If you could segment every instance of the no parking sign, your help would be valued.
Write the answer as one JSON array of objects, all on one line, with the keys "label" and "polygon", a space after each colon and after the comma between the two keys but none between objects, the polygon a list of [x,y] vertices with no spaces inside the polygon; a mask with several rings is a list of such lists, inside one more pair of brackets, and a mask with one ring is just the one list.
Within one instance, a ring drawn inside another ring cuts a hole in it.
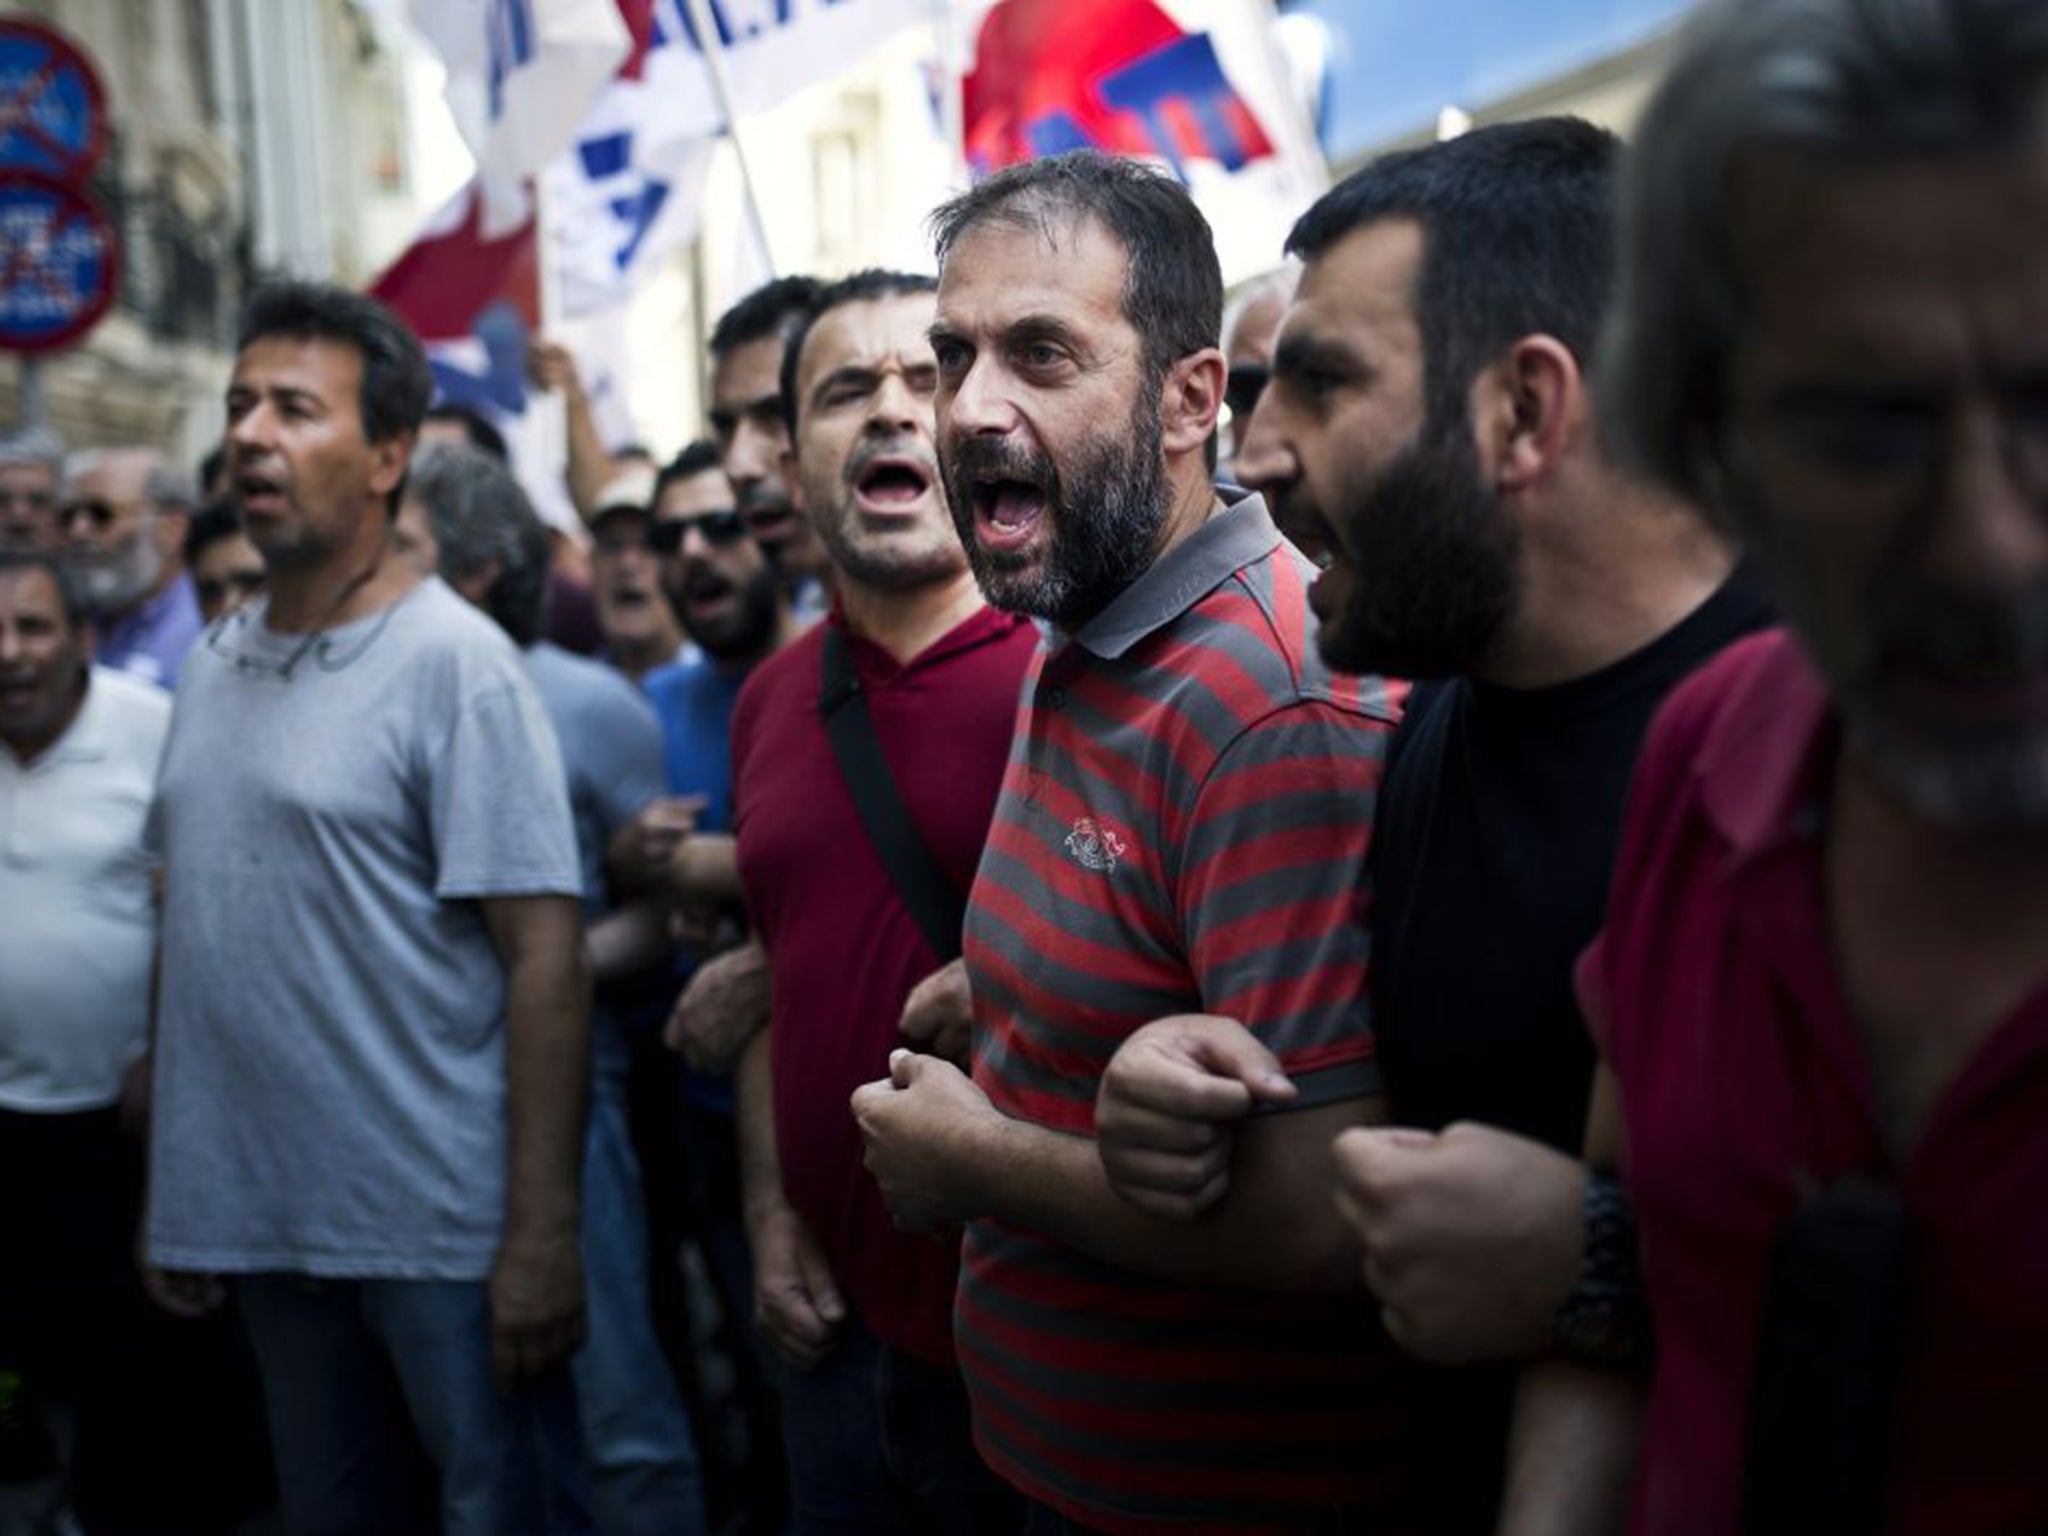
[{"label": "no parking sign", "polygon": [[0,172],[0,348],[34,353],[61,347],[78,338],[104,315],[118,290],[119,240],[107,218],[76,190],[43,176],[25,172]]},{"label": "no parking sign", "polygon": [[105,93],[89,57],[64,34],[42,23],[12,18],[0,21],[0,349],[34,353],[60,348],[79,338],[105,315],[118,290],[120,255],[119,234],[80,188],[104,151],[108,132]]}]

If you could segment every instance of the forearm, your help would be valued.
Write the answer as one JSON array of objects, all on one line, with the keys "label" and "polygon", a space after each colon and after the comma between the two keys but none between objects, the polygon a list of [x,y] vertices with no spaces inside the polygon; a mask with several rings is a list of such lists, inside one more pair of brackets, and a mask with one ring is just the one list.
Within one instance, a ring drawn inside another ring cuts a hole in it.
[{"label": "forearm", "polygon": [[641,900],[617,908],[586,929],[587,962],[593,982],[600,985],[631,976],[665,958],[669,952],[666,914],[657,902]]},{"label": "forearm", "polygon": [[775,1133],[770,1029],[764,1027],[749,1040],[735,1067],[736,1122],[742,1199],[749,1228],[762,1216],[776,1214],[788,1207],[782,1184]]},{"label": "forearm", "polygon": [[1193,1221],[1171,1221],[1148,1215],[1114,1194],[1092,1140],[1003,1117],[992,1117],[972,1151],[960,1160],[965,1202],[973,1213],[1033,1230],[1116,1267],[1187,1283],[1324,1294],[1352,1294],[1362,1291],[1362,1255],[1353,1231],[1338,1217],[1331,1199],[1327,1147],[1337,1131],[1361,1122],[1360,1105],[1350,1103],[1261,1118],[1247,1127],[1238,1145],[1230,1195]]},{"label": "forearm", "polygon": [[1596,1536],[1624,1528],[1634,1481],[1642,1388],[1635,1378],[1549,1358],[1525,1368],[1520,1378],[1509,1445],[1499,1536]]},{"label": "forearm", "polygon": [[587,1109],[589,1066],[588,984],[579,946],[564,945],[559,954],[545,950],[523,953],[508,966],[505,1023],[508,1133],[507,1227],[520,1230],[574,1228],[578,1218],[580,1175]]},{"label": "forearm", "polygon": [[743,895],[736,855],[736,840],[729,834],[704,833],[691,835],[683,842],[672,871],[672,894],[679,900],[718,905],[740,911],[743,907]]},{"label": "forearm", "polygon": [[611,471],[611,460],[599,436],[587,397],[580,388],[566,391],[565,412],[567,427],[567,482],[571,498],[579,514],[587,520],[595,509]]}]

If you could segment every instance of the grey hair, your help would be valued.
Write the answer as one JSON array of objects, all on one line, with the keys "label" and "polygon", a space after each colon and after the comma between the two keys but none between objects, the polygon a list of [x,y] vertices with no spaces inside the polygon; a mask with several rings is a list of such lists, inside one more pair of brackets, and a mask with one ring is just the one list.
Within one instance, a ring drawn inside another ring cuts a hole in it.
[{"label": "grey hair", "polygon": [[37,426],[23,429],[0,436],[0,466],[36,465],[47,468],[54,474],[61,474],[66,450],[62,439],[48,428]]},{"label": "grey hair", "polygon": [[432,443],[414,457],[407,493],[428,513],[439,548],[439,573],[453,581],[467,580],[495,564],[498,571],[483,606],[522,649],[540,638],[552,545],[547,532],[511,471],[491,453],[464,444]]},{"label": "grey hair", "polygon": [[61,482],[68,489],[85,476],[113,465],[141,461],[145,463],[143,498],[152,514],[165,509],[189,513],[198,506],[199,498],[195,477],[159,450],[145,446],[80,449],[62,460]]},{"label": "grey hair", "polygon": [[1663,82],[1646,109],[1624,171],[1620,221],[1620,278],[1596,377],[1607,441],[1617,457],[1687,496],[1702,498],[1718,458],[1726,367],[1744,312],[1730,234],[1730,198],[1736,157],[1747,149],[1769,145],[1870,160],[1963,150],[2016,148],[2041,127],[2048,88],[2048,5],[2039,0],[1713,0],[1687,26]]},{"label": "grey hair", "polygon": [[1300,278],[1301,264],[1291,258],[1282,267],[1253,278],[1225,301],[1220,334],[1226,347],[1243,316],[1257,304],[1276,298],[1284,308],[1291,302]]}]

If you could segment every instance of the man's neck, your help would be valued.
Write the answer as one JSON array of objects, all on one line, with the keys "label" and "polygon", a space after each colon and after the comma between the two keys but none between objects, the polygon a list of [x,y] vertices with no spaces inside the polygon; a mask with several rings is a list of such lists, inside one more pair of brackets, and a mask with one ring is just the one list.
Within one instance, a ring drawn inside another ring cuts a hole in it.
[{"label": "man's neck", "polygon": [[1528,689],[1556,686],[1596,673],[1654,643],[1688,617],[1726,581],[1737,561],[1737,551],[1687,508],[1636,493],[1599,505],[1582,504],[1551,513],[1548,526],[1525,536],[1518,610],[1477,675],[1501,686]]},{"label": "man's neck", "polygon": [[1169,477],[1170,497],[1167,515],[1162,523],[1160,541],[1152,556],[1155,562],[1202,527],[1223,506],[1204,465],[1200,463],[1201,473],[1178,483]]},{"label": "man's neck", "polygon": [[675,660],[683,644],[680,630],[670,630],[634,639],[616,638],[607,643],[609,658],[617,669],[635,680]]},{"label": "man's neck", "polygon": [[387,536],[366,548],[353,546],[349,553],[305,568],[273,567],[267,581],[269,603],[265,619],[267,629],[290,635],[337,628],[386,608],[419,585],[422,579],[410,564],[392,557]]},{"label": "man's neck", "polygon": [[184,573],[182,565],[167,563],[157,581],[132,602],[117,612],[107,615],[106,622],[111,626],[124,625],[145,614]]},{"label": "man's neck", "polygon": [[862,585],[842,576],[838,586],[841,609],[849,630],[882,647],[901,666],[914,658],[985,605],[971,574],[963,571],[959,575],[906,591],[893,591]]}]

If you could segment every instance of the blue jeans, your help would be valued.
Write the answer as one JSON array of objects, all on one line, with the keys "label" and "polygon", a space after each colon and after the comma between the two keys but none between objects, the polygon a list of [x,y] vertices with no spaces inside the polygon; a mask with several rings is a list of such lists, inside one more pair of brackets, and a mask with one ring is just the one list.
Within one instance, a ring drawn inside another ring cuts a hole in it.
[{"label": "blue jeans", "polygon": [[574,1399],[567,1372],[507,1396],[493,1378],[487,1288],[482,1282],[320,1279],[295,1275],[252,1275],[237,1281],[237,1295],[263,1383],[285,1527],[296,1536],[582,1536],[594,1530],[583,1501]]},{"label": "blue jeans", "polygon": [[790,1536],[1013,1536],[1023,1528],[1021,1498],[989,1470],[972,1444],[969,1406],[957,1371],[928,1364],[882,1343],[856,1319],[849,1316],[830,1354],[811,1371],[785,1370],[782,1377],[783,1424],[793,1506]]},{"label": "blue jeans", "polygon": [[652,1316],[649,1292],[648,1242],[640,1173],[626,1116],[630,1050],[614,1019],[594,1013],[592,1094],[584,1164],[582,1249],[587,1295],[588,1339],[572,1365],[592,1505],[604,1536],[702,1536],[706,1526],[698,1450]]}]

